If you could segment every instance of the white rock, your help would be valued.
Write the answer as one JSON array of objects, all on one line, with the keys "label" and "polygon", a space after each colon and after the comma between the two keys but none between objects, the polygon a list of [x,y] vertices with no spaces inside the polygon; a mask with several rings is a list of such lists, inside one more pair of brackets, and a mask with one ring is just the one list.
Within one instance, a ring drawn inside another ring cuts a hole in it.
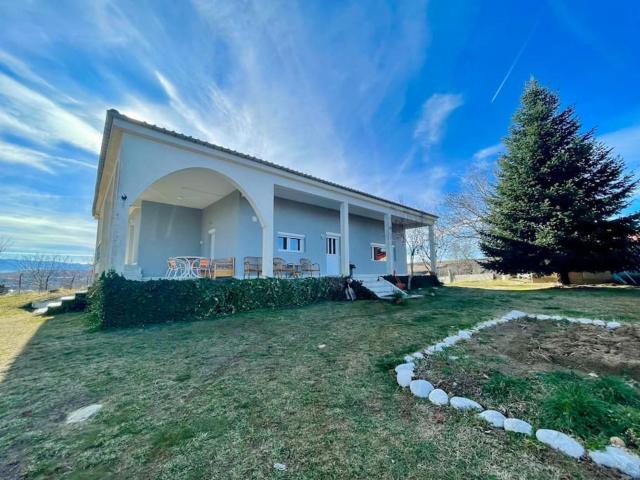
[{"label": "white rock", "polygon": [[432,384],[425,380],[412,380],[409,385],[411,393],[415,396],[422,398],[427,398],[434,388]]},{"label": "white rock", "polygon": [[467,340],[471,338],[472,337],[472,333],[470,331],[466,330],[460,330],[457,334],[459,338],[463,340]]},{"label": "white rock", "polygon": [[504,429],[507,431],[524,434],[524,435],[531,436],[533,432],[532,426],[528,423],[522,420],[513,418],[509,418],[504,421]]},{"label": "white rock", "polygon": [[588,325],[593,324],[593,320],[588,318],[577,318],[576,321],[578,323],[585,324],[583,325]]},{"label": "white rock", "polygon": [[405,355],[404,357],[404,361],[409,363],[413,361],[415,359],[410,355]]},{"label": "white rock", "polygon": [[459,357],[457,356],[450,355],[452,356],[448,356],[448,359],[452,361],[455,361],[459,359]]},{"label": "white rock", "polygon": [[286,464],[278,463],[274,463],[273,465],[274,469],[281,471],[286,471],[287,469],[287,468]]},{"label": "white rock", "polygon": [[401,364],[395,367],[395,372],[398,373],[402,371],[410,371],[412,372],[416,365],[412,362],[406,362],[408,363]]},{"label": "white rock", "polygon": [[585,450],[581,444],[571,437],[563,433],[553,430],[545,429],[541,429],[536,432],[536,437],[539,441],[548,445],[553,449],[565,454],[566,455],[577,459],[583,456],[585,452]]},{"label": "white rock", "polygon": [[506,417],[501,413],[497,411],[493,410],[486,410],[478,414],[479,417],[487,422],[492,426],[498,428],[503,428]]},{"label": "white rock", "polygon": [[447,345],[448,346],[452,346],[454,345],[461,340],[459,336],[457,335],[453,335],[445,338],[441,343],[443,343]]},{"label": "white rock", "polygon": [[416,359],[422,359],[424,358],[424,354],[418,351],[412,354],[412,357]]},{"label": "white rock", "polygon": [[453,408],[464,411],[473,410],[482,411],[482,406],[476,402],[467,398],[463,397],[453,397],[450,399],[450,403]]},{"label": "white rock", "polygon": [[412,380],[413,376],[413,371],[411,370],[401,370],[401,371],[397,373],[396,378],[398,384],[403,388],[409,386]]},{"label": "white rock", "polygon": [[507,320],[508,321],[514,320],[520,318],[525,317],[528,315],[524,312],[516,310],[512,310],[504,316],[502,318]]},{"label": "white rock", "polygon": [[589,454],[590,458],[598,465],[616,469],[633,478],[640,478],[640,457],[637,455],[623,448],[609,445],[604,451],[590,451]]},{"label": "white rock", "polygon": [[602,320],[593,320],[593,325],[599,326],[603,327],[606,326],[606,322]]},{"label": "white rock", "polygon": [[541,321],[550,320],[553,318],[549,315],[543,314],[539,314],[534,316],[537,320],[543,320]]},{"label": "white rock", "polygon": [[442,406],[443,405],[447,405],[449,400],[447,393],[440,389],[434,389],[429,395],[429,399],[433,404]]},{"label": "white rock", "polygon": [[66,423],[69,424],[84,422],[97,413],[104,407],[100,404],[92,404],[74,411],[67,416]]},{"label": "white rock", "polygon": [[435,353],[434,346],[428,346],[424,351],[425,354],[428,355],[433,355],[431,354]]},{"label": "white rock", "polygon": [[609,321],[611,322],[607,322],[606,327],[611,330],[616,329],[622,326],[623,325],[619,322],[613,321]]}]

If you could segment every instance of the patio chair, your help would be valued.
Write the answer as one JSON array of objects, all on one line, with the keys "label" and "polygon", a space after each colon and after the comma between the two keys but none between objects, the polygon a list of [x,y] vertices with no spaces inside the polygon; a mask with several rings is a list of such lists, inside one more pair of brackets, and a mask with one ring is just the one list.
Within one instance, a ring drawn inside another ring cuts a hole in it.
[{"label": "patio chair", "polygon": [[166,279],[171,279],[179,277],[181,272],[180,266],[175,258],[169,258],[167,261],[167,265],[168,267],[165,276]]},{"label": "patio chair", "polygon": [[282,277],[287,275],[291,270],[288,266],[285,260],[279,257],[273,257],[273,275],[276,277]]},{"label": "patio chair", "polygon": [[320,277],[320,267],[319,263],[312,263],[309,259],[305,258],[300,258],[300,272],[302,276],[309,273],[312,277],[316,271]]},{"label": "patio chair", "polygon": [[235,274],[235,258],[233,257],[222,259],[215,259],[212,261],[212,265],[211,269],[213,277],[214,278],[233,277]]},{"label": "patio chair", "polygon": [[262,257],[244,257],[243,264],[243,278],[251,277],[252,274],[254,274],[259,278],[262,272]]},{"label": "patio chair", "polygon": [[211,264],[210,259],[206,258],[202,258],[200,259],[199,259],[196,268],[195,266],[196,273],[197,271],[198,276],[211,278]]}]

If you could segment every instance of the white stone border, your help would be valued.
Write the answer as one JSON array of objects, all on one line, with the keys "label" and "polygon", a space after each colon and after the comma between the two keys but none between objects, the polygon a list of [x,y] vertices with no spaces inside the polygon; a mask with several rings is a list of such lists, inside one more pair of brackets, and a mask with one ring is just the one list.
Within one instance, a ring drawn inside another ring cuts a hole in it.
[{"label": "white stone border", "polygon": [[[533,314],[514,310],[499,318],[482,322],[470,329],[458,331],[455,335],[448,336],[441,341],[427,347],[422,351],[415,352],[404,357],[405,363],[398,365],[395,369],[397,382],[402,388],[409,387],[413,395],[422,398],[427,398],[435,405],[444,406],[449,404],[455,409],[462,411],[476,411],[478,416],[495,428],[502,428],[506,430],[531,436],[534,431],[530,424],[520,419],[505,418],[501,413],[493,410],[484,410],[482,406],[473,400],[462,397],[453,397],[449,399],[447,393],[440,389],[435,389],[431,383],[424,379],[414,379],[415,362],[435,353],[440,352],[462,341],[469,340],[476,333],[482,330],[515,320],[524,319],[562,321],[586,325],[593,325],[613,330],[622,326],[622,322],[583,318],[576,318],[557,315]],[[633,478],[640,478],[640,457],[625,448],[609,445],[604,450],[588,451],[590,459],[599,465],[616,469]],[[536,431],[537,440],[572,458],[579,459],[585,455],[586,449],[576,440],[562,432],[546,429],[540,429]]]}]

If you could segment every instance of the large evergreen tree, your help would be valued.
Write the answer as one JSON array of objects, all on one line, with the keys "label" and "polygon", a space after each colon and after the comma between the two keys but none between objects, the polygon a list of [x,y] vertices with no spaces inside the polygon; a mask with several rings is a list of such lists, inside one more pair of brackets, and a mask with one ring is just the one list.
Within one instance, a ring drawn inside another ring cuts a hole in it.
[{"label": "large evergreen tree", "polygon": [[504,141],[507,151],[500,159],[496,189],[488,203],[488,212],[481,235],[480,248],[487,257],[486,266],[503,273],[559,273],[563,283],[568,283],[568,271],[600,271],[636,268],[640,267],[640,213],[621,215],[628,205],[639,182],[625,173],[623,160],[594,138],[594,131],[582,133],[580,123],[572,107],[561,110],[558,96],[532,79],[525,87],[520,106],[514,115],[509,135]]}]

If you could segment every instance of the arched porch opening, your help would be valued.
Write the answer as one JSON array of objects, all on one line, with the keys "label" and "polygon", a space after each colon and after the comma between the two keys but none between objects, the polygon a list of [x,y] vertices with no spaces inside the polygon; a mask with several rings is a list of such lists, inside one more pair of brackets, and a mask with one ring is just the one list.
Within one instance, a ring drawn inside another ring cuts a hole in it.
[{"label": "arched porch opening", "polygon": [[241,187],[228,177],[212,169],[196,167],[175,171],[156,180],[144,189],[128,207],[128,223],[125,262],[125,273],[142,278],[163,278],[167,270],[167,260],[172,257],[201,257],[220,261],[232,258],[235,266],[234,276],[243,278],[243,259],[248,256],[261,257],[264,222],[252,199]]}]

